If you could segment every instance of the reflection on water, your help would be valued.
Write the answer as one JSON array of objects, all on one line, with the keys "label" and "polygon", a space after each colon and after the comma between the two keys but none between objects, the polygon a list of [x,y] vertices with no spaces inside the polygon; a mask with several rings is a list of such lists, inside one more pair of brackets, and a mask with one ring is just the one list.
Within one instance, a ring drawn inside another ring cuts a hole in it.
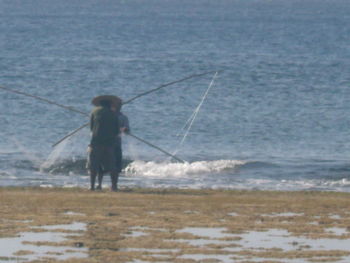
[{"label": "reflection on water", "polygon": [[[68,239],[68,235],[72,235],[72,233],[63,233],[57,232],[46,231],[42,232],[21,232],[18,237],[4,238],[0,238],[0,247],[2,248],[0,254],[0,262],[24,262],[38,260],[43,257],[58,260],[65,260],[71,258],[83,258],[87,257],[87,248],[74,248],[66,246],[58,246],[42,245],[38,246],[27,242],[43,242],[58,243],[66,241]],[[59,230],[57,229],[72,231],[86,231],[86,223],[75,222],[71,224],[34,227],[35,229],[50,230]],[[22,251],[26,251],[23,256],[15,256]],[[5,261],[1,261],[2,257]],[[76,235],[80,235],[77,232]]]},{"label": "reflection on water", "polygon": [[[196,260],[213,259],[229,263],[239,259],[243,260],[242,255],[236,256],[238,252],[246,250],[252,251],[273,250],[281,250],[285,252],[298,250],[311,251],[325,251],[329,250],[348,251],[349,247],[349,239],[326,238],[312,239],[305,237],[291,236],[287,230],[281,229],[271,229],[267,231],[252,231],[241,234],[228,234],[226,228],[214,228],[192,227],[179,230],[178,232],[191,234],[200,238],[192,239],[178,239],[177,242],[185,242],[191,245],[203,248],[211,244],[228,246],[221,249],[222,255],[216,253],[215,255],[193,254],[186,254],[181,256],[180,258]],[[342,235],[350,233],[346,229],[338,228],[328,228],[327,231],[336,235]],[[297,260],[283,258],[283,262],[297,263],[302,262],[308,262],[307,259],[298,258]],[[350,262],[350,255],[334,262]],[[248,259],[252,262],[259,262],[259,259]],[[223,238],[229,239],[231,240],[222,240]],[[264,260],[268,260],[266,257]]]}]

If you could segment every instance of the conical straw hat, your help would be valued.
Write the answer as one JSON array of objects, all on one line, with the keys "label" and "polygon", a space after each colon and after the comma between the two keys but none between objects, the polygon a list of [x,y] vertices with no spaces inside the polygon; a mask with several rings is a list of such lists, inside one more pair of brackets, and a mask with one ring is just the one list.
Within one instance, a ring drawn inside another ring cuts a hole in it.
[{"label": "conical straw hat", "polygon": [[92,104],[96,106],[100,106],[100,102],[105,100],[109,101],[113,104],[115,105],[119,105],[123,102],[122,101],[119,97],[112,95],[100,95],[102,96],[98,96],[94,98],[93,97]]}]

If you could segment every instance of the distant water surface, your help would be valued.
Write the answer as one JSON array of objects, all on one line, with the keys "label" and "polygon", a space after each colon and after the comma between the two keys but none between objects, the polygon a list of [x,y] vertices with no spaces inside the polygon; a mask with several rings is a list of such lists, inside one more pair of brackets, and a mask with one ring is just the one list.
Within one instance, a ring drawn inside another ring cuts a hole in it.
[{"label": "distant water surface", "polygon": [[[205,188],[350,191],[350,86],[350,4],[344,0],[306,0],[301,1],[271,0],[224,0],[212,1],[202,0],[184,1],[180,0],[80,1],[46,1],[42,0],[12,1],[0,0],[0,85],[46,98],[88,113],[92,110],[91,99],[98,94],[116,94],[125,100],[161,85],[190,75],[213,70],[224,70],[216,79],[196,117],[185,141],[176,154],[188,162],[184,164],[175,163],[162,153],[129,137],[123,138],[126,167],[119,183],[123,187]],[[70,132],[88,121],[87,117],[26,97],[0,90],[0,186],[88,186],[88,179],[84,166],[90,131],[86,128],[54,149],[51,145]],[[181,129],[199,104],[213,77],[211,74],[171,86],[138,99],[122,108],[130,120],[133,133],[170,152],[175,151],[185,132]]]}]

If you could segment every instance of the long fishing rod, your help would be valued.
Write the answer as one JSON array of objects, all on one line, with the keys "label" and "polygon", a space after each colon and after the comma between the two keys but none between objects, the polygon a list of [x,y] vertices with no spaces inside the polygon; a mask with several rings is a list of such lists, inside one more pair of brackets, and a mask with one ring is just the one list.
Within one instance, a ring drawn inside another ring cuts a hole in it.
[{"label": "long fishing rod", "polygon": [[[86,116],[89,116],[89,114],[69,106],[63,105],[47,99],[42,97],[37,96],[24,92],[4,87],[0,86],[0,88],[9,92],[29,97],[45,102],[52,105],[56,105],[57,106],[73,112],[79,113]],[[199,74],[194,74],[181,79],[164,84],[158,87],[142,93],[130,99],[123,102],[123,105],[129,103],[138,98],[146,95],[166,87],[174,84],[182,82],[189,79],[206,75],[215,72],[222,72],[220,71],[209,71],[211,72],[206,72]],[[57,145],[63,141],[76,133],[82,129],[89,125],[89,123],[86,123],[80,127],[75,130],[71,132],[54,144],[53,143],[53,147]],[[150,146],[155,148],[169,155],[169,153],[150,143],[149,143],[142,139],[134,135],[133,136],[134,138],[139,140],[149,145]],[[174,159],[181,160],[183,163],[183,160],[176,158],[174,158],[174,156],[170,154]]]},{"label": "long fishing rod", "polygon": [[[0,85],[0,89],[16,94],[17,94],[33,98],[47,103],[53,105],[60,107],[73,112],[79,113],[86,116],[90,116],[87,113],[74,108],[74,107],[63,105],[43,97],[37,96],[21,91],[1,86]],[[142,93],[134,97],[123,102],[123,105],[129,103],[138,98],[156,91],[162,88],[193,78],[203,76],[214,72],[216,71],[212,71],[208,72],[191,75],[179,80],[173,81],[162,85],[158,87]],[[76,129],[80,131],[80,128]],[[84,127],[86,126],[85,124]]]},{"label": "long fishing rod", "polygon": [[60,104],[45,98],[37,96],[24,92],[8,88],[0,86],[0,89],[2,89],[12,93],[21,95],[33,98],[47,103],[52,105],[56,105],[57,106],[73,112],[75,112],[86,116],[90,116],[87,113],[76,109],[72,107]]},{"label": "long fishing rod", "polygon": [[[157,146],[129,132],[129,133],[126,134],[148,145],[149,146],[158,150],[169,156],[182,163],[185,163],[185,161],[181,159],[174,154],[172,154]],[[82,129],[89,125],[89,123],[87,123],[68,134],[64,137],[54,144],[51,146],[54,147],[59,144],[63,141],[69,137],[73,135]]]},{"label": "long fishing rod", "polygon": [[[185,161],[181,159],[174,154],[172,154],[157,146],[129,132],[130,133],[125,133],[131,137],[135,138],[135,139],[144,143],[147,145],[160,151],[176,160],[182,163],[185,163]],[[54,147],[69,137],[73,135],[82,129],[89,125],[89,123],[87,123],[75,130],[68,134],[63,138],[51,146]]]},{"label": "long fishing rod", "polygon": [[179,80],[174,81],[164,84],[163,84],[158,87],[142,93],[130,99],[123,102],[123,105],[129,103],[138,98],[156,91],[171,85],[185,81],[189,79],[198,77],[213,73],[218,72],[218,73],[224,71],[222,70],[220,71],[211,71],[198,74],[194,74],[186,77]]},{"label": "long fishing rod", "polygon": [[[186,77],[179,80],[173,81],[162,85],[158,87],[142,93],[132,98],[127,100],[122,103],[124,105],[129,103],[136,99],[166,87],[177,83],[182,82],[189,79],[206,75],[212,73],[218,73],[224,71],[222,70],[220,71],[211,71],[198,74],[194,74]],[[55,143],[53,144],[53,148],[54,147],[66,139],[72,136],[81,130],[89,125],[89,123],[86,123],[72,131]]]},{"label": "long fishing rod", "polygon": [[185,132],[183,137],[176,148],[173,153],[174,155],[177,154],[177,153],[179,149],[183,144],[188,135],[193,124],[199,112],[199,111],[203,104],[210,90],[211,89],[218,74],[218,72],[216,72],[213,77],[210,83],[201,100],[199,104],[194,111],[190,117],[183,128],[183,131],[186,126],[187,128],[187,130]]},{"label": "long fishing rod", "polygon": [[85,124],[81,126],[73,131],[69,133],[58,141],[51,146],[54,147],[61,143],[62,142],[76,133],[82,129],[88,126],[89,124],[90,123],[85,123]]},{"label": "long fishing rod", "polygon": [[[17,94],[29,97],[45,102],[49,104],[55,105],[68,110],[87,116],[90,116],[87,113],[80,111],[68,106],[60,104],[42,97],[37,96],[24,92],[12,89],[7,88],[0,86],[0,90],[1,89]],[[164,153],[178,161],[184,163],[184,161],[173,154],[170,154],[170,153],[151,143],[134,135],[129,133],[130,136]],[[89,125],[89,123],[87,123],[70,133],[60,140],[53,145],[53,147],[54,147],[69,137],[76,133],[80,130]]]},{"label": "long fishing rod", "polygon": [[135,134],[128,133],[126,133],[130,136],[150,146],[151,147],[152,147],[160,151],[169,156],[182,163],[185,163],[185,161],[179,158],[173,154],[170,153],[162,149],[155,145],[150,143],[151,142],[146,141],[143,139],[134,135]]}]

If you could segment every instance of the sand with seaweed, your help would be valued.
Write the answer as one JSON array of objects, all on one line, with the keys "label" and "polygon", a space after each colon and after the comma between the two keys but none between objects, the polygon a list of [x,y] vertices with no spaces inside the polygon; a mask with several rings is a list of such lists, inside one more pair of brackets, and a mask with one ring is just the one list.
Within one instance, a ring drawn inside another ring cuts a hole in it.
[{"label": "sand with seaweed", "polygon": [[[39,262],[225,262],[343,262],[350,259],[350,252],[345,243],[350,241],[350,194],[335,192],[288,192],[248,191],[153,189],[123,189],[115,194],[109,191],[93,192],[77,188],[0,188],[0,207],[1,211],[0,226],[0,240],[15,239],[26,233],[44,233],[49,230],[66,237],[59,240],[49,241],[31,240],[22,242],[22,246],[12,255],[0,255],[0,262],[13,262],[19,258],[24,261]],[[43,256],[34,257],[38,246],[57,247],[65,247],[64,251],[57,252],[49,251]],[[72,252],[72,257],[64,258],[59,256]],[[64,228],[75,224],[78,228]]]}]

